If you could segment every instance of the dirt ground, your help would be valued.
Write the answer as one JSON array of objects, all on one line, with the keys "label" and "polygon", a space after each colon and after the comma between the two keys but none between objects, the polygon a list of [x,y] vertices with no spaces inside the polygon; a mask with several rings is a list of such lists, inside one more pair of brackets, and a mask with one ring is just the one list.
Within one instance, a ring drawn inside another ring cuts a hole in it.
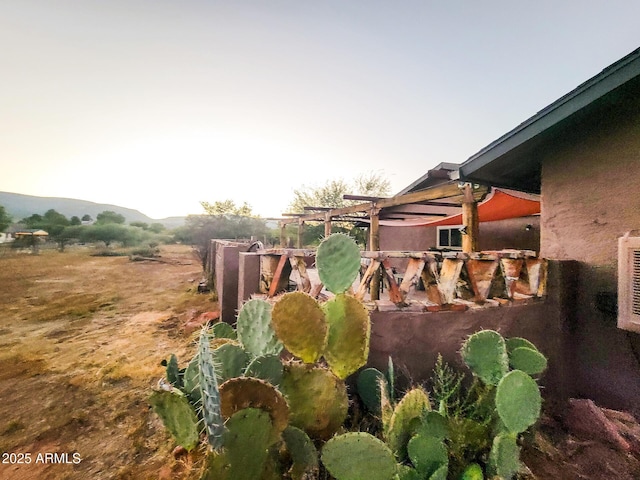
[{"label": "dirt ground", "polygon": [[[94,250],[88,247],[68,249],[65,253],[42,249],[40,255],[0,253],[0,453],[0,479],[180,479],[193,478],[195,472],[188,459],[175,461],[171,454],[174,444],[147,402],[151,389],[164,374],[160,361],[175,352],[183,365],[193,353],[192,337],[181,331],[185,322],[203,312],[215,310],[217,305],[209,294],[197,294],[197,286],[201,278],[201,266],[187,246],[167,246],[162,248],[160,262],[133,262],[127,257],[99,257],[90,255]],[[579,439],[567,434],[559,420],[546,416],[522,457],[536,479],[583,480],[630,480],[640,478],[640,463],[636,455],[619,452],[597,438]]]}]

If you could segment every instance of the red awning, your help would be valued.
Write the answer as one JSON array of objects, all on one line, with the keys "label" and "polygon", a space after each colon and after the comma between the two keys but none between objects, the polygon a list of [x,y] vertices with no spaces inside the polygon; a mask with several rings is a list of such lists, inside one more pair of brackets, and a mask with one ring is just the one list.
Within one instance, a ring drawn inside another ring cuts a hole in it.
[{"label": "red awning", "polygon": [[[539,196],[526,194],[521,192],[503,190],[494,188],[491,193],[485,200],[478,204],[478,212],[479,222],[488,222],[523,217],[540,213],[540,205]],[[380,220],[380,225],[385,226],[435,226],[458,225],[462,224],[462,213],[455,215],[435,220],[429,219],[419,218],[404,220]]]}]

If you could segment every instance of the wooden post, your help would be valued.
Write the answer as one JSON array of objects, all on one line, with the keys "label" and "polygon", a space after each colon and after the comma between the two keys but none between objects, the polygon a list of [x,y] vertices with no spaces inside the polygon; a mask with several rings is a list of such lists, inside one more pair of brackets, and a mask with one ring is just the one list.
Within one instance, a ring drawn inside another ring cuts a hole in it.
[{"label": "wooden post", "polygon": [[[380,251],[379,223],[379,209],[376,204],[372,201],[372,207],[370,211],[369,247],[369,251]],[[376,271],[373,276],[370,286],[370,295],[372,301],[380,299],[380,283],[381,279],[380,272]]]},{"label": "wooden post", "polygon": [[479,223],[477,203],[473,197],[473,192],[471,184],[467,183],[464,187],[464,198],[462,206],[462,215],[465,232],[462,236],[462,251],[466,253],[476,252],[478,249]]},{"label": "wooden post", "polygon": [[286,224],[281,222],[280,225],[280,247],[282,248],[286,248]]},{"label": "wooden post", "polygon": [[330,212],[325,213],[324,228],[324,236],[327,237],[331,235],[332,231],[332,225]]},{"label": "wooden post", "polygon": [[303,241],[304,225],[305,225],[303,220],[299,218],[298,222],[297,243],[297,248],[302,250],[303,246]]}]

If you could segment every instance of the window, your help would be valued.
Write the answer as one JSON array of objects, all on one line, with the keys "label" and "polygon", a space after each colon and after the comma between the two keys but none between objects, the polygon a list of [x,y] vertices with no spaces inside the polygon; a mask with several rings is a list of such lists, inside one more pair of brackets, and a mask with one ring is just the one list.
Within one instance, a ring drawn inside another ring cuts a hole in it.
[{"label": "window", "polygon": [[437,249],[462,249],[462,236],[461,229],[464,227],[461,225],[454,226],[437,227]]},{"label": "window", "polygon": [[618,261],[618,327],[625,330],[640,332],[640,237],[630,237],[626,235],[619,238]]}]

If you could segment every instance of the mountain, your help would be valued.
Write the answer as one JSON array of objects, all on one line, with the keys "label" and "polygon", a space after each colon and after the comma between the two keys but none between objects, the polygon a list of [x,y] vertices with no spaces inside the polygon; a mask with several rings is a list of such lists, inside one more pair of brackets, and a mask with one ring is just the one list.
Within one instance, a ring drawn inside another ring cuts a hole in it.
[{"label": "mountain", "polygon": [[137,210],[127,208],[109,204],[101,204],[83,200],[55,197],[41,197],[5,192],[0,192],[0,203],[15,222],[35,214],[44,214],[48,209],[53,209],[69,218],[75,216],[82,218],[86,213],[95,219],[98,214],[106,210],[113,211],[124,216],[126,223],[139,221],[149,223],[162,223],[167,228],[174,228],[184,224],[185,217],[170,217],[163,219],[152,219]]}]

